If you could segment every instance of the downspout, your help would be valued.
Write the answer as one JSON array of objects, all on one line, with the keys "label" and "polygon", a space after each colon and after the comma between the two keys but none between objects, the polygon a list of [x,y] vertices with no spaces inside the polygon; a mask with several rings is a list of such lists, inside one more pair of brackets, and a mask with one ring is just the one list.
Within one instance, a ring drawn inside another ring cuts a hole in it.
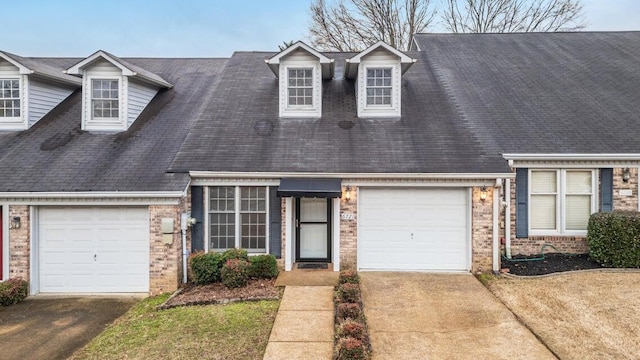
[{"label": "downspout", "polygon": [[187,233],[187,229],[191,227],[196,223],[196,219],[191,217],[191,213],[181,213],[181,223],[182,245],[182,265],[183,277],[182,282],[186,284],[188,280],[187,277],[187,271],[188,253],[186,237]]},{"label": "downspout", "polygon": [[499,254],[499,225],[500,203],[500,195],[498,190],[502,187],[502,179],[498,178],[494,187],[493,192],[493,230],[492,234],[493,254],[492,266],[494,274],[499,272],[499,263],[500,259]]},{"label": "downspout", "polygon": [[511,251],[511,209],[510,211],[511,204],[511,200],[510,179],[506,178],[505,181],[504,191],[505,197],[505,210],[504,208],[505,216],[505,253],[507,258],[511,259],[512,256]]}]

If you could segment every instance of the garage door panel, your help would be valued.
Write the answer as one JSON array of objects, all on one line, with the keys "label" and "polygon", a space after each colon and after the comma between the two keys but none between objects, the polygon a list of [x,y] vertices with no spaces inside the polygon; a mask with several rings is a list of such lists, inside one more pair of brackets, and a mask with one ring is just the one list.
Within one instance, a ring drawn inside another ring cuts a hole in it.
[{"label": "garage door panel", "polygon": [[468,200],[468,189],[370,189],[362,188],[359,193],[358,234],[358,264],[361,269],[388,270],[468,270]]},{"label": "garage door panel", "polygon": [[147,208],[69,207],[44,207],[39,210],[40,284],[40,292],[92,292],[96,293],[107,292],[147,292],[149,287],[149,224]]}]

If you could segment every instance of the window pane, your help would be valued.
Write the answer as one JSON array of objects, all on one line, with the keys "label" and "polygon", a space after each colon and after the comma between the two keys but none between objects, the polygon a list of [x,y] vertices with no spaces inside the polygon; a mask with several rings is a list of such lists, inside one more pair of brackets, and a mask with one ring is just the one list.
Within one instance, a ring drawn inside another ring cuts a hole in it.
[{"label": "window pane", "polygon": [[592,171],[566,171],[567,189],[567,194],[592,194]]},{"label": "window pane", "polygon": [[586,230],[587,228],[589,218],[591,214],[591,195],[571,195],[566,197],[566,230]]},{"label": "window pane", "polygon": [[287,97],[289,106],[294,106],[313,107],[313,69],[289,69],[287,82],[288,86],[288,95]]},{"label": "window pane", "polygon": [[531,194],[539,193],[543,193],[552,194],[557,192],[557,171],[532,171],[531,176]]},{"label": "window pane", "polygon": [[531,212],[530,216],[531,222],[531,229],[540,230],[556,230],[556,195],[531,195],[531,203],[530,208]]},{"label": "window pane", "polygon": [[240,238],[241,242],[241,247],[246,249],[251,252],[264,252],[266,249],[266,200],[267,192],[265,187],[241,187],[241,207],[240,211],[241,215],[241,234]]}]

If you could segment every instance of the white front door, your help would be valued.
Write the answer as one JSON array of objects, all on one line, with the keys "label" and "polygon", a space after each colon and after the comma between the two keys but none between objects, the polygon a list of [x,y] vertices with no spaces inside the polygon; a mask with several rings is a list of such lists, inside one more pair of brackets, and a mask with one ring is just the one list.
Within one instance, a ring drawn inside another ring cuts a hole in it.
[{"label": "white front door", "polygon": [[298,260],[328,260],[329,256],[329,212],[330,208],[328,199],[322,198],[300,198],[298,202]]},{"label": "white front door", "polygon": [[149,215],[147,207],[42,207],[39,211],[38,233],[39,239],[39,268],[40,292],[73,293],[147,292],[149,288]]}]

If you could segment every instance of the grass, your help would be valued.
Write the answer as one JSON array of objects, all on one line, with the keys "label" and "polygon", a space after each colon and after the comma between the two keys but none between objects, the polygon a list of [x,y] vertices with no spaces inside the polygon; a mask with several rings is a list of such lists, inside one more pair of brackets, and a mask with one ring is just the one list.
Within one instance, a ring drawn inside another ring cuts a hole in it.
[{"label": "grass", "polygon": [[564,360],[579,359],[637,359],[640,348],[640,321],[640,273],[629,273],[589,272],[587,273],[571,273],[546,278],[514,280],[510,279],[497,279],[488,283],[488,288],[510,308],[559,358]]},{"label": "grass", "polygon": [[81,350],[74,355],[71,359],[192,359],[196,358],[211,359],[262,359],[279,305],[278,301],[245,302],[222,305],[179,307],[166,310],[156,310],[156,306],[165,301],[169,295],[163,295],[146,299],[140,302]]}]

